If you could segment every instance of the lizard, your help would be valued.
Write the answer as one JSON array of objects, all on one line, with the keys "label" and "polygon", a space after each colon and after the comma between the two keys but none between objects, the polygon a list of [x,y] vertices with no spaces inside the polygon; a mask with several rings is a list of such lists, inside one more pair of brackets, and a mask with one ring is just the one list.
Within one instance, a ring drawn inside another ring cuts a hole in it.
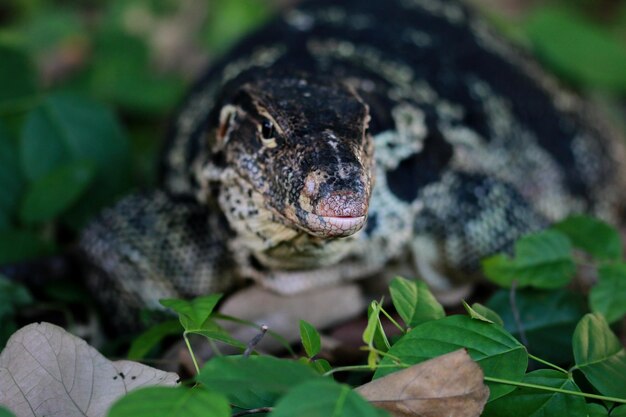
[{"label": "lizard", "polygon": [[247,278],[285,295],[347,280],[381,276],[397,265],[407,268],[441,294],[478,276],[481,258],[508,249],[517,238],[576,212],[590,213],[618,223],[621,209],[618,190],[625,185],[624,154],[619,136],[588,103],[562,87],[526,54],[498,36],[468,5],[456,0],[393,0],[388,2],[355,0],[318,0],[299,3],[239,42],[207,70],[193,86],[173,120],[163,151],[159,189],[128,196],[102,213],[83,233],[79,244],[93,267],[90,284],[119,319],[129,322],[139,307],[158,308],[158,299],[225,291]]}]

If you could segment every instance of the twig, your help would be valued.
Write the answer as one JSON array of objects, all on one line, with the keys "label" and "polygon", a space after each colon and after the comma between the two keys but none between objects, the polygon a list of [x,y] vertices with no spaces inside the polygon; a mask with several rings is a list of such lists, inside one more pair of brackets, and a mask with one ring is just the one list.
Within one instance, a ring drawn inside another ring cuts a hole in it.
[{"label": "twig", "polygon": [[261,333],[257,334],[248,344],[243,354],[244,357],[249,357],[252,352],[257,345],[261,341],[268,329],[268,325],[262,325],[261,328]]}]

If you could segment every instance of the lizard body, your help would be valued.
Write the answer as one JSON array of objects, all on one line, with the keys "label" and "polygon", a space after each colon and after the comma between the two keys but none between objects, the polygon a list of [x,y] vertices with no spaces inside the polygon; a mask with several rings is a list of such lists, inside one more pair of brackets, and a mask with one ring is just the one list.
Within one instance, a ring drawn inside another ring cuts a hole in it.
[{"label": "lizard body", "polygon": [[515,239],[574,212],[589,212],[611,221],[618,221],[619,188],[624,186],[623,153],[617,137],[583,101],[563,90],[532,61],[492,33],[484,23],[459,2],[439,0],[343,1],[322,0],[301,3],[239,43],[196,82],[174,121],[162,159],[162,190],[129,197],[105,212],[84,232],[81,245],[97,268],[92,281],[98,292],[124,316],[142,305],[155,306],[157,298],[195,295],[226,289],[242,278],[252,278],[279,292],[290,293],[345,280],[376,276],[393,264],[405,264],[440,292],[476,273],[481,257],[509,248]]}]

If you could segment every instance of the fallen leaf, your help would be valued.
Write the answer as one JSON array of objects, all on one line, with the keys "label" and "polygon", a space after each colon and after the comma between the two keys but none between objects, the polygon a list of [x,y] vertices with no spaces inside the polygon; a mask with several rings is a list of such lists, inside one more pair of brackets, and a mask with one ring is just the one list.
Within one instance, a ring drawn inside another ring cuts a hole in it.
[{"label": "fallen leaf", "polygon": [[156,385],[175,386],[179,378],[175,375],[131,361],[111,362],[83,340],[48,322],[27,325],[12,335],[0,356],[0,404],[7,407],[19,417],[43,416],[52,417],[63,417],[86,416],[91,417],[104,416],[113,402],[131,390],[140,387]]},{"label": "fallen leaf", "polygon": [[489,390],[483,381],[483,373],[480,367],[473,361],[465,350],[461,349],[429,360],[375,380],[355,389],[363,396],[374,405],[388,411],[395,417],[408,417],[412,416],[429,417],[466,417],[479,416],[489,396]]}]

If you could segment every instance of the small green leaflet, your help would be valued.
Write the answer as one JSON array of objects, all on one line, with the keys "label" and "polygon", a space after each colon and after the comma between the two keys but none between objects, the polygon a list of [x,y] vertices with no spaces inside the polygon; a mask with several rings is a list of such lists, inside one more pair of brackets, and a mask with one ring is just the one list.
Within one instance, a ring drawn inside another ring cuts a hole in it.
[{"label": "small green leaflet", "polygon": [[210,295],[196,298],[192,300],[170,299],[163,299],[159,301],[161,305],[171,309],[178,313],[181,323],[185,330],[202,329],[204,324],[211,315],[215,307],[221,298],[223,294],[212,294]]},{"label": "small green leaflet", "polygon": [[598,219],[582,215],[572,216],[552,226],[552,228],[566,235],[575,247],[585,251],[598,260],[616,260],[620,259],[623,253],[623,247],[619,234],[613,227]]},{"label": "small green leaflet", "polygon": [[464,301],[463,300],[463,305],[468,314],[472,319],[476,319],[490,323],[497,324],[502,326],[504,324],[503,321],[497,313],[481,304],[475,303],[471,306]]},{"label": "small green leaflet", "polygon": [[427,321],[443,318],[445,313],[443,308],[430,291],[425,283],[421,281],[412,281],[399,277],[395,277],[390,284],[390,290],[392,301],[396,310],[403,320],[406,325],[411,328]]},{"label": "small green leaflet", "polygon": [[308,357],[311,358],[318,354],[321,348],[321,343],[320,336],[314,326],[304,320],[300,320],[299,324],[301,341]]},{"label": "small green leaflet", "polygon": [[626,263],[621,263],[601,265],[598,271],[599,278],[598,282],[591,290],[589,298],[591,310],[594,312],[601,313],[609,323],[613,323],[623,317],[626,312]]},{"label": "small green leaflet", "polygon": [[580,370],[594,387],[603,395],[622,398],[626,398],[626,351],[610,328],[602,315],[596,313],[585,315],[576,327],[573,338],[573,346],[576,369]]},{"label": "small green leaflet", "polygon": [[538,288],[557,288],[565,286],[571,279],[575,271],[575,266],[572,256],[572,246],[568,238],[560,232],[552,230],[546,230],[523,237],[515,243],[515,257],[511,259],[503,254],[499,254],[488,258],[483,261],[484,272],[488,279],[503,287],[510,287],[515,280],[520,287],[530,286]]}]

